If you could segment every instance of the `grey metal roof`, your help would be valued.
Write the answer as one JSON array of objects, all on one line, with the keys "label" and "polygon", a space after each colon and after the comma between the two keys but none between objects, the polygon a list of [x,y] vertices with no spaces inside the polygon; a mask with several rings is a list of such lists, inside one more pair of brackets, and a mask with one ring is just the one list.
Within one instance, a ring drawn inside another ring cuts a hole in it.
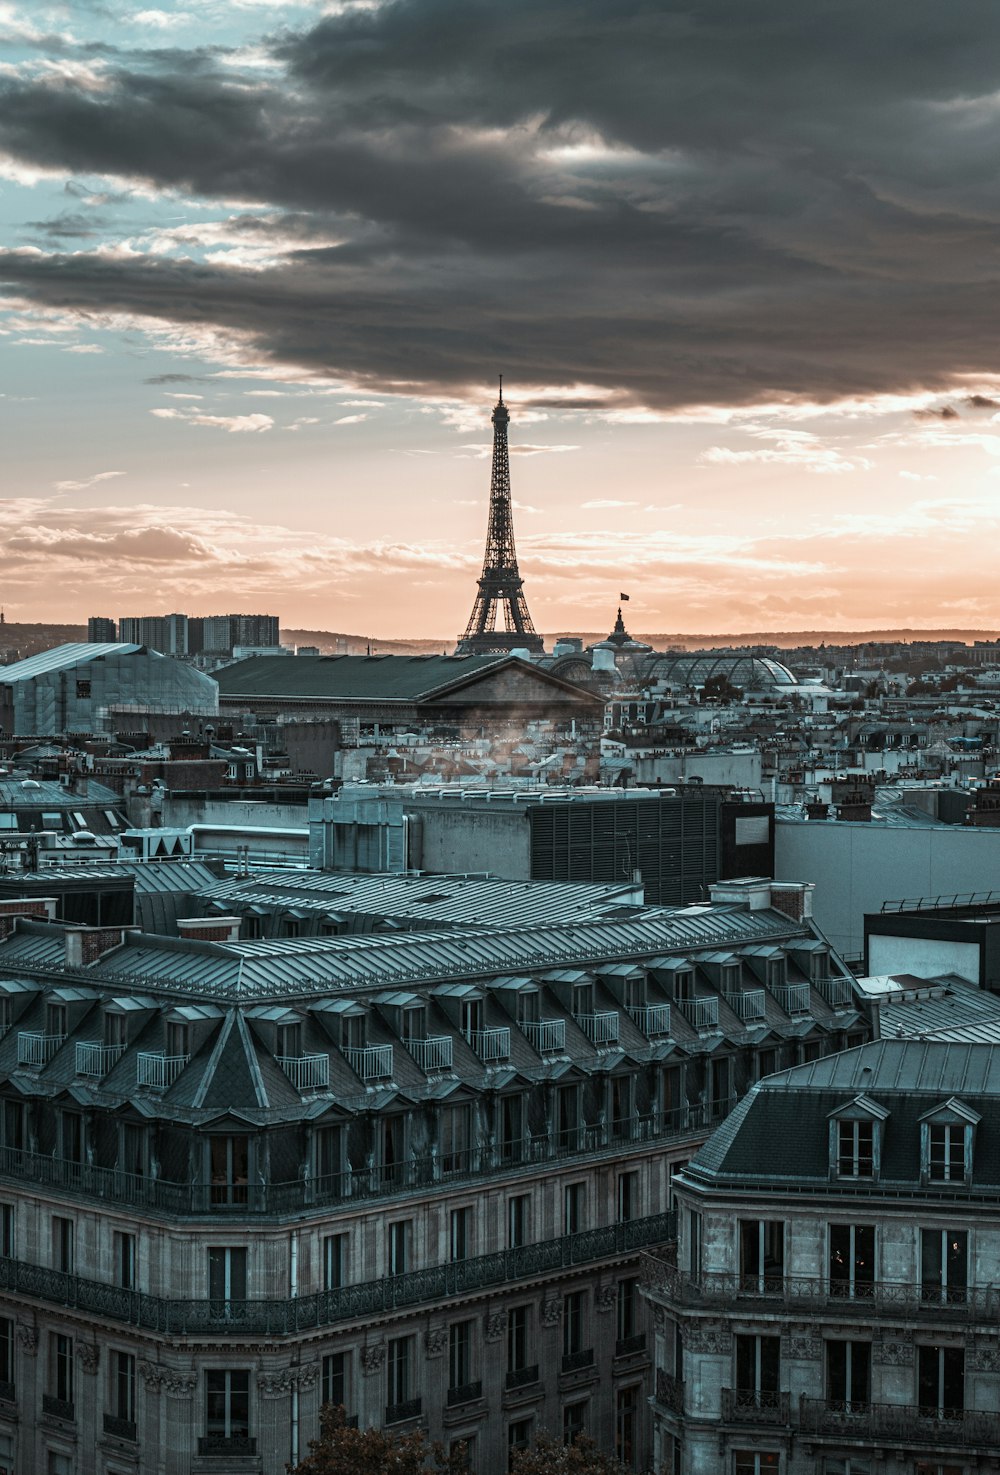
[{"label": "grey metal roof", "polygon": [[[417,656],[393,655],[377,656],[253,657],[212,673],[222,696],[231,698],[278,697],[319,700],[416,702],[429,700],[476,676],[510,663],[520,668],[528,664],[507,655]],[[528,667],[543,683],[575,693],[581,702],[596,704],[600,699],[590,693],[572,687],[534,666]]]},{"label": "grey metal roof", "polygon": [[939,1093],[1000,1096],[1000,1044],[971,1044],[966,1046],[935,1040],[879,1040],[857,1048],[801,1065],[767,1078],[763,1086],[766,1090],[822,1089]]},{"label": "grey metal roof", "polygon": [[145,650],[143,646],[130,643],[89,643],[80,642],[64,644],[4,667],[0,671],[0,684],[10,684],[33,679],[41,675],[70,668],[112,655],[133,654]]}]

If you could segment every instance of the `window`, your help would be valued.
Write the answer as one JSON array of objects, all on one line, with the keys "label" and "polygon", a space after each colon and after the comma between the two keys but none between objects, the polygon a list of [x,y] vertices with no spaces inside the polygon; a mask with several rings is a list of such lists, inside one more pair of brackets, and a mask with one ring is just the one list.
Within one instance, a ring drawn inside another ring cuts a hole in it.
[{"label": "window", "polygon": [[80,700],[85,700],[91,698],[91,682],[89,679],[79,678],[75,682],[76,688],[76,697]]},{"label": "window", "polygon": [[739,1220],[740,1275],[742,1289],[759,1294],[780,1291],[784,1272],[784,1221]]},{"label": "window", "polygon": [[839,1341],[826,1342],[826,1371],[827,1401],[839,1412],[858,1412],[871,1401],[871,1344],[867,1342]]},{"label": "window", "polygon": [[514,1451],[528,1448],[531,1441],[532,1420],[528,1418],[515,1421],[508,1426],[508,1439],[509,1461]]},{"label": "window", "polygon": [[461,1009],[461,1025],[463,1034],[468,1038],[481,1031],[483,1026],[483,1007],[481,999],[470,999],[462,1002]]},{"label": "window", "polygon": [[966,1301],[968,1276],[968,1239],[966,1231],[943,1229],[922,1229],[920,1233],[921,1243],[921,1295],[923,1300],[957,1303]]},{"label": "window", "polygon": [[73,1418],[74,1388],[74,1379],[73,1338],[59,1333],[50,1334],[51,1382],[54,1397],[67,1407],[66,1417]]},{"label": "window", "polygon": [[472,1381],[471,1371],[472,1321],[463,1321],[449,1325],[449,1390],[467,1387]]},{"label": "window", "polygon": [[104,1044],[111,1047],[124,1047],[127,1043],[127,1015],[116,1011],[108,1011],[104,1017]]},{"label": "window", "polygon": [[411,1394],[412,1337],[401,1337],[389,1341],[388,1346],[387,1375],[387,1422],[391,1422],[390,1414],[398,1414],[401,1406],[409,1402]]},{"label": "window", "polygon": [[249,1172],[249,1137],[245,1135],[219,1135],[210,1137],[210,1159],[211,1201],[213,1205],[227,1205],[246,1204],[248,1200]]},{"label": "window", "polygon": [[630,1075],[616,1075],[611,1078],[611,1123],[613,1132],[618,1136],[627,1135],[634,1130],[634,1078]]},{"label": "window", "polygon": [[8,1100],[4,1102],[0,1123],[3,1133],[3,1145],[7,1148],[19,1151],[24,1149],[24,1102]]},{"label": "window", "polygon": [[344,1351],[323,1356],[321,1366],[321,1405],[347,1406],[347,1355]]},{"label": "window", "polygon": [[731,1077],[732,1060],[728,1057],[711,1060],[711,1098],[710,1107],[713,1119],[725,1114],[729,1108],[732,1094]]},{"label": "window", "polygon": [[344,1286],[347,1242],[346,1232],[323,1237],[322,1245],[323,1265],[323,1290],[328,1291]]},{"label": "window", "polygon": [[523,1305],[511,1308],[508,1314],[507,1343],[508,1373],[520,1372],[528,1366],[529,1307]]},{"label": "window", "polygon": [[341,1045],[343,1049],[347,1050],[364,1048],[366,1039],[366,1019],[364,1013],[342,1015],[341,1024]]},{"label": "window", "polygon": [[389,1274],[395,1276],[407,1273],[410,1268],[413,1220],[408,1219],[391,1222],[388,1228],[388,1246]]},{"label": "window", "polygon": [[135,1177],[144,1177],[146,1172],[146,1129],[137,1123],[123,1122],[120,1126],[119,1149],[119,1170]]},{"label": "window", "polygon": [[559,1148],[574,1150],[579,1146],[579,1088],[573,1084],[557,1088],[557,1144]]},{"label": "window", "polygon": [[689,1236],[688,1234],[689,1272],[696,1279],[700,1277],[701,1267],[702,1215],[691,1209],[688,1219]]},{"label": "window", "polygon": [[60,1116],[60,1128],[61,1156],[65,1161],[81,1165],[84,1160],[84,1131],[82,1114],[72,1111],[61,1111]]},{"label": "window", "polygon": [[72,1220],[59,1216],[52,1216],[52,1257],[54,1269],[72,1275],[74,1267],[74,1224]]},{"label": "window", "polygon": [[249,1395],[250,1375],[247,1369],[220,1369],[206,1371],[206,1431],[209,1442],[219,1448],[221,1441],[243,1441],[249,1436]]},{"label": "window", "polygon": [[773,1475],[777,1475],[780,1465],[780,1457],[778,1453],[735,1450],[733,1456],[733,1475]]},{"label": "window", "polygon": [[426,1011],[423,1005],[407,1006],[402,1013],[402,1031],[401,1036],[404,1042],[422,1040],[426,1038]]},{"label": "window", "polygon": [[772,1048],[758,1051],[756,1063],[756,1072],[758,1081],[776,1072],[777,1068],[777,1051]]},{"label": "window", "polygon": [[874,1142],[875,1124],[871,1121],[854,1120],[838,1122],[838,1148],[837,1171],[840,1177],[870,1178],[874,1176]]},{"label": "window", "polygon": [[519,1095],[506,1095],[500,1098],[500,1122],[499,1147],[501,1163],[518,1162],[522,1160],[524,1135],[523,1122],[523,1098]]},{"label": "window", "polygon": [[68,1015],[66,1005],[57,1003],[49,1003],[46,1007],[46,1034],[60,1038],[66,1037],[67,1029],[67,1021]]},{"label": "window", "polygon": [[594,1014],[594,990],[592,982],[573,986],[573,996],[572,1013],[577,1017]]},{"label": "window", "polygon": [[[822,1464],[822,1475],[872,1475],[872,1462],[866,1458],[855,1458],[829,1457]],[[918,1462],[917,1469],[918,1475],[923,1471],[923,1466]],[[962,1470],[956,1470],[954,1475],[963,1475]],[[937,1475],[937,1466],[934,1473]],[[928,1473],[931,1467],[927,1467]]]},{"label": "window", "polygon": [[636,1335],[638,1326],[638,1279],[628,1278],[619,1282],[617,1296],[617,1336],[619,1343],[630,1341]]},{"label": "window", "polygon": [[737,1335],[735,1339],[736,1347],[736,1395],[738,1408],[768,1409],[777,1407],[780,1375],[780,1336]]},{"label": "window", "polygon": [[875,1279],[875,1228],[871,1225],[830,1224],[829,1229],[829,1274],[831,1294],[854,1298],[872,1295]]},{"label": "window", "polygon": [[169,1021],[166,1026],[166,1055],[170,1058],[180,1058],[187,1057],[190,1052],[189,1025],[185,1022],[179,1021]]},{"label": "window", "polygon": [[14,1347],[15,1324],[12,1318],[0,1317],[0,1392],[9,1398],[13,1397],[15,1378],[15,1354]]},{"label": "window", "polygon": [[639,1410],[639,1387],[634,1385],[618,1389],[616,1401],[616,1453],[618,1460],[628,1468],[634,1468],[636,1452],[636,1434]]},{"label": "window", "polygon": [[247,1297],[247,1251],[244,1246],[230,1247],[213,1247],[208,1249],[208,1264],[209,1298],[216,1306],[234,1301],[244,1301]]},{"label": "window", "polygon": [[577,1359],[584,1352],[584,1291],[576,1291],[563,1295],[563,1362],[565,1371],[567,1362]]},{"label": "window", "polygon": [[564,1445],[572,1444],[576,1437],[585,1433],[588,1407],[588,1400],[580,1400],[563,1406],[563,1441]]},{"label": "window", "polygon": [[516,1002],[516,1019],[519,1026],[529,1023],[536,1023],[540,1021],[540,992],[536,990],[528,990],[518,994]]},{"label": "window", "polygon": [[638,1211],[639,1193],[639,1174],[633,1171],[620,1174],[618,1180],[617,1200],[618,1218],[619,1222],[626,1222],[636,1217]]},{"label": "window", "polygon": [[12,1021],[12,1003],[10,997],[6,995],[0,995],[0,1033],[5,1033],[10,1029]]},{"label": "window", "polygon": [[918,1346],[918,1403],[922,1414],[939,1417],[955,1417],[964,1410],[964,1349],[960,1347],[931,1346]]},{"label": "window", "polygon": [[929,1143],[928,1180],[932,1182],[942,1182],[965,1181],[966,1138],[970,1129],[955,1124],[931,1124],[929,1128]]},{"label": "window", "polygon": [[121,1288],[132,1290],[136,1288],[136,1239],[133,1234],[124,1232],[115,1232],[113,1238],[114,1271],[116,1284]]},{"label": "window", "polygon": [[317,1191],[323,1193],[340,1191],[340,1177],[342,1166],[342,1153],[343,1139],[342,1128],[335,1126],[323,1126],[315,1128],[313,1140],[314,1165]]},{"label": "window", "polygon": [[113,1351],[110,1360],[110,1400],[112,1413],[115,1418],[134,1425],[136,1413],[136,1359],[134,1355],[119,1351]]},{"label": "window", "polygon": [[472,1166],[469,1153],[471,1118],[471,1108],[467,1103],[443,1108],[440,1121],[440,1153],[441,1169],[443,1173],[456,1173],[465,1172]]},{"label": "window", "polygon": [[585,1183],[574,1183],[564,1186],[564,1234],[577,1234],[584,1226],[584,1205]]},{"label": "window", "polygon": [[382,1117],[377,1126],[377,1141],[380,1155],[379,1168],[380,1179],[383,1186],[394,1186],[400,1184],[405,1166],[403,1154],[403,1134],[404,1124],[402,1115]]},{"label": "window", "polygon": [[276,1052],[279,1057],[289,1059],[299,1059],[302,1054],[302,1028],[299,1020],[278,1025],[276,1031]]},{"label": "window", "polygon": [[0,1255],[5,1258],[13,1258],[16,1252],[15,1221],[15,1207],[10,1204],[0,1204]]},{"label": "window", "polygon": [[460,1261],[468,1258],[470,1252],[472,1211],[470,1207],[463,1207],[452,1210],[450,1214],[450,1232],[449,1237],[450,1257],[452,1261]]},{"label": "window", "polygon": [[530,1200],[528,1195],[516,1195],[508,1200],[508,1248],[516,1248],[523,1245],[527,1242],[528,1229],[528,1213]]}]

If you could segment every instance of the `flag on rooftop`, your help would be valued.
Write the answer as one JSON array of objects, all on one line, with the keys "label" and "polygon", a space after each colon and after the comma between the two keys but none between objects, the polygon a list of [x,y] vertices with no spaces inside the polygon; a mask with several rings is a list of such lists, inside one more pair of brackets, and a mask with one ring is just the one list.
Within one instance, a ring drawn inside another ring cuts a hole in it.
[{"label": "flag on rooftop", "polygon": [[629,601],[630,596],[625,593],[620,593],[619,598],[620,600],[625,602]]}]

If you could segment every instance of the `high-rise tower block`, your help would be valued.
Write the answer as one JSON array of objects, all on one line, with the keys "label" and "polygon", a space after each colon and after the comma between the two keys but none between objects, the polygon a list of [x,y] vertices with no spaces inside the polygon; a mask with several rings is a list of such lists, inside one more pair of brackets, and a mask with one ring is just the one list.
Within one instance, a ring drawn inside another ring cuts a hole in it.
[{"label": "high-rise tower block", "polygon": [[[489,516],[485,557],[476,600],[465,631],[457,646],[457,654],[504,653],[518,648],[540,653],[544,648],[542,639],[535,631],[527,606],[517,562],[513,528],[507,434],[510,416],[502,397],[502,376],[499,399],[492,415],[494,435]],[[503,608],[503,627],[497,630],[497,613]]]}]

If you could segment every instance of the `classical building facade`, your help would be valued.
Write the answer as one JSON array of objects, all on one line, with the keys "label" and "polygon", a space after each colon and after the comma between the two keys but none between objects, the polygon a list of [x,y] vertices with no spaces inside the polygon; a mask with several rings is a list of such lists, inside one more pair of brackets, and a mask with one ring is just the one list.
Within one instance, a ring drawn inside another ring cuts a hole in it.
[{"label": "classical building facade", "polygon": [[649,1314],[639,1294],[639,1252],[671,1240],[670,1178],[757,1077],[864,1037],[848,977],[809,923],[775,908],[726,905],[525,928],[252,941],[239,937],[239,918],[186,919],[182,938],[17,918],[0,951],[0,1467],[65,1475],[277,1475],[307,1451],[324,1401],[341,1402],[363,1425],[424,1426],[434,1438],[470,1442],[476,1475],[500,1475],[509,1449],[543,1427],[568,1435],[583,1427],[638,1470],[651,1463]]},{"label": "classical building facade", "polygon": [[1000,1098],[1000,1045],[887,1039],[776,1075],[755,1087],[675,1181],[680,1231],[675,1253],[646,1255],[643,1279],[656,1324],[655,1438],[657,1466],[686,1475],[961,1475],[1000,1468],[1000,1332],[997,1295]]}]

